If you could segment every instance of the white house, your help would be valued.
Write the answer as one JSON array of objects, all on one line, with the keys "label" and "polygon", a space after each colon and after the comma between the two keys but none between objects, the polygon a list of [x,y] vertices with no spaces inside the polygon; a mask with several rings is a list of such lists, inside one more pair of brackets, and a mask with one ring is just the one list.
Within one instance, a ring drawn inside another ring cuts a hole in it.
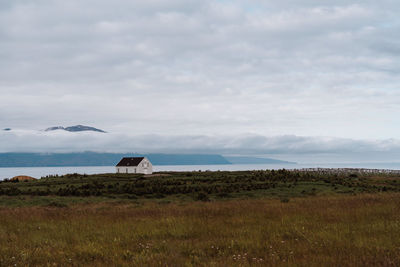
[{"label": "white house", "polygon": [[148,174],[152,174],[152,165],[150,161],[145,157],[125,157],[121,159],[121,160],[116,166],[116,172],[119,173],[137,173]]}]

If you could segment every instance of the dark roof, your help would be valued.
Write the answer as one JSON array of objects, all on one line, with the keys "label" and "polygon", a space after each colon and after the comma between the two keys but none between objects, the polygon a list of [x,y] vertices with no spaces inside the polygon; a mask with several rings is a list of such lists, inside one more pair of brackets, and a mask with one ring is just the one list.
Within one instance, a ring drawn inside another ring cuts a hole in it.
[{"label": "dark roof", "polygon": [[115,166],[138,166],[140,162],[145,158],[143,157],[125,157]]}]

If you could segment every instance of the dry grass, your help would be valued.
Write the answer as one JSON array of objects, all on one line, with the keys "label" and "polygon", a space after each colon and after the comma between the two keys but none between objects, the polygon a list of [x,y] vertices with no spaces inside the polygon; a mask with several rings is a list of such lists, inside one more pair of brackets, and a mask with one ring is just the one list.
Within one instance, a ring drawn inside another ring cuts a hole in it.
[{"label": "dry grass", "polygon": [[400,193],[369,195],[317,197],[292,199],[289,203],[282,203],[277,200],[237,200],[205,203],[199,202],[184,204],[165,204],[147,203],[143,205],[111,204],[101,204],[79,205],[67,208],[36,207],[22,208],[0,208],[0,266],[34,266],[38,265],[81,266],[270,266],[400,266]]}]

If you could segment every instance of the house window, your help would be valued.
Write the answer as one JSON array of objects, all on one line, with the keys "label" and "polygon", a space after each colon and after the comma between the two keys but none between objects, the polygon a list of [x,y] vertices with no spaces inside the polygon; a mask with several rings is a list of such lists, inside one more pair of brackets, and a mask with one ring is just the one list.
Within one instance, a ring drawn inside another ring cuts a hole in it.
[{"label": "house window", "polygon": [[126,168],[126,173],[128,173],[128,168]]},{"label": "house window", "polygon": [[136,168],[134,168],[134,173],[136,173]]},{"label": "house window", "polygon": [[117,169],[117,173],[120,173],[120,169],[118,167]]}]

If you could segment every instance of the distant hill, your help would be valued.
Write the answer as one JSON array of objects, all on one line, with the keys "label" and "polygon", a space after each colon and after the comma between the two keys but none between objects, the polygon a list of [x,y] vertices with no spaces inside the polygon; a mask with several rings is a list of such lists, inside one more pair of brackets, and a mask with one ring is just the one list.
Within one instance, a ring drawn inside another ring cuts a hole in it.
[{"label": "distant hill", "polygon": [[226,159],[233,164],[297,164],[294,162],[284,161],[275,159],[267,158],[250,157],[232,156],[224,156],[225,160]]},{"label": "distant hill", "polygon": [[80,153],[0,153],[0,167],[47,167],[70,166],[114,166],[124,157],[132,157],[145,156],[151,161],[153,165],[210,165],[233,164],[293,164],[294,162],[285,161],[267,158],[224,156],[216,154],[145,154],[123,153],[108,153],[86,152],[82,152]]},{"label": "distant hill", "polygon": [[11,131],[11,128],[4,128],[3,131]]},{"label": "distant hill", "polygon": [[90,131],[105,133],[107,133],[106,132],[100,129],[95,128],[90,126],[78,125],[76,125],[74,126],[65,127],[61,126],[50,127],[45,130],[46,131],[64,130],[66,131],[73,132]]},{"label": "distant hill", "polygon": [[117,164],[122,157],[145,156],[151,161],[153,165],[203,165],[226,164],[232,164],[221,155],[209,154],[210,155],[199,154],[140,154],[122,153],[106,153],[84,152],[82,153],[51,153],[47,154],[37,153],[0,153],[0,167],[47,167],[70,166],[113,166]]}]

